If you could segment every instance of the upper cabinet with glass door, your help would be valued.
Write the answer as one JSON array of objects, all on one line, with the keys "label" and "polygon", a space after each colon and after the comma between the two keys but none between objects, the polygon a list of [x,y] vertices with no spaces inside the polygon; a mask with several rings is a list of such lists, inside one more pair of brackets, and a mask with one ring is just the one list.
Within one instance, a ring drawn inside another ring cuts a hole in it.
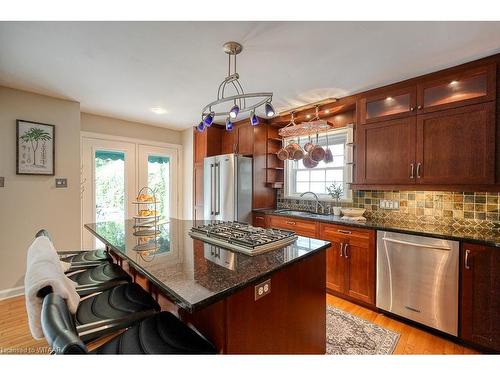
[{"label": "upper cabinet with glass door", "polygon": [[392,88],[379,90],[372,95],[360,99],[358,105],[360,112],[360,118],[361,124],[366,124],[385,120],[389,120],[403,118],[414,113],[416,106],[416,86],[408,86],[410,87],[398,88]]},{"label": "upper cabinet with glass door", "polygon": [[440,78],[424,81],[417,85],[417,105],[418,113],[424,113],[453,108],[490,101],[495,99],[496,75],[496,69],[494,64],[482,66],[445,75]]}]

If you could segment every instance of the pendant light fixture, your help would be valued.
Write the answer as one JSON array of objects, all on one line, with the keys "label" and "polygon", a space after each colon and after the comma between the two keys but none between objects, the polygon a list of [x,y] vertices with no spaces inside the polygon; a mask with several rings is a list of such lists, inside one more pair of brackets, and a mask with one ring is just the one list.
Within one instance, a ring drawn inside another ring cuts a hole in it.
[{"label": "pendant light fixture", "polygon": [[256,114],[258,108],[262,107],[266,117],[274,117],[275,111],[271,103],[273,94],[272,92],[245,93],[239,79],[239,75],[236,70],[236,56],[241,52],[243,48],[241,44],[236,42],[228,42],[224,44],[224,51],[228,56],[228,75],[220,84],[218,88],[216,100],[206,105],[202,111],[202,122],[196,127],[198,131],[202,132],[213,123],[214,119],[218,117],[226,117],[226,130],[230,131],[233,127],[233,121],[240,115],[247,112],[251,112],[250,119],[251,125],[255,126],[259,124],[259,120]]}]

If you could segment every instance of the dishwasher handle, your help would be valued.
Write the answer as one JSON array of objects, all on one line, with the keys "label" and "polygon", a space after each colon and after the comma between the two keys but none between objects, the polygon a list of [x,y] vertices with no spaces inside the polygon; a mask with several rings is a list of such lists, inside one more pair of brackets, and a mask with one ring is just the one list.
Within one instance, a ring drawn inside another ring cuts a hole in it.
[{"label": "dishwasher handle", "polygon": [[433,249],[440,250],[450,251],[451,249],[450,247],[435,245],[430,245],[422,244],[395,239],[389,238],[383,238],[384,241],[413,246],[417,247]]}]

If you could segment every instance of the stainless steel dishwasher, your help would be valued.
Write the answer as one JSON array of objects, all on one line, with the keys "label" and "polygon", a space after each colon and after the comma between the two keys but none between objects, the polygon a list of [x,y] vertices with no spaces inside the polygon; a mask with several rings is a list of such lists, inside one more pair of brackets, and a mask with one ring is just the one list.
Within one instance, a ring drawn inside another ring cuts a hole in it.
[{"label": "stainless steel dishwasher", "polygon": [[376,306],[381,309],[423,324],[441,331],[457,336],[458,332],[458,283],[459,261],[459,242],[420,236],[381,231],[377,231],[377,281]]}]

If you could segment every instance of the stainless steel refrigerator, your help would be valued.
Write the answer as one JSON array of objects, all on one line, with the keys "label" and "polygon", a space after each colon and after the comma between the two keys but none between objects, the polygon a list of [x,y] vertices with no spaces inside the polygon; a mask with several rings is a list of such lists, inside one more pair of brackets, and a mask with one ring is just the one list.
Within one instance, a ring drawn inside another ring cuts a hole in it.
[{"label": "stainless steel refrigerator", "polygon": [[233,154],[228,154],[204,158],[204,220],[212,220],[235,221],[251,223],[252,198],[252,158]]}]

